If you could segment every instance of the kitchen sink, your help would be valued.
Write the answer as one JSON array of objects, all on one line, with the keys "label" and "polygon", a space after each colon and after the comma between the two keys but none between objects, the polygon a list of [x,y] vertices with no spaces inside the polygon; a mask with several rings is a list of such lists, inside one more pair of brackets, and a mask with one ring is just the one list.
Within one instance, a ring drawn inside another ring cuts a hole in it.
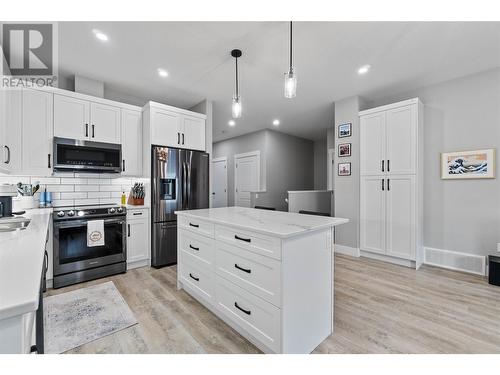
[{"label": "kitchen sink", "polygon": [[9,232],[19,230],[23,230],[27,228],[31,220],[23,217],[18,217],[14,218],[8,218],[0,219],[0,232]]}]

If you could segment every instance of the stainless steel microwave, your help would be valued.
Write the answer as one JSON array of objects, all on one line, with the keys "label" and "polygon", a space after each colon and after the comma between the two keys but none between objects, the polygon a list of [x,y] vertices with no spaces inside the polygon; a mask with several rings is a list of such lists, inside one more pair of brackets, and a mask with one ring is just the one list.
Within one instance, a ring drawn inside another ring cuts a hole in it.
[{"label": "stainless steel microwave", "polygon": [[120,173],[122,170],[122,152],[120,144],[115,144],[82,140],[54,137],[53,153],[54,157],[54,165],[53,167],[55,171],[82,171],[95,172]]}]

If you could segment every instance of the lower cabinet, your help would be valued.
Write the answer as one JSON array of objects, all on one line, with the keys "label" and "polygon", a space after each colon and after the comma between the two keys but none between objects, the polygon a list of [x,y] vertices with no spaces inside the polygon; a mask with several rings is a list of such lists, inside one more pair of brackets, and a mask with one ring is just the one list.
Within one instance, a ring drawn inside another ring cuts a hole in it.
[{"label": "lower cabinet", "polygon": [[127,268],[130,269],[147,265],[149,263],[150,251],[148,209],[129,209],[127,213]]}]

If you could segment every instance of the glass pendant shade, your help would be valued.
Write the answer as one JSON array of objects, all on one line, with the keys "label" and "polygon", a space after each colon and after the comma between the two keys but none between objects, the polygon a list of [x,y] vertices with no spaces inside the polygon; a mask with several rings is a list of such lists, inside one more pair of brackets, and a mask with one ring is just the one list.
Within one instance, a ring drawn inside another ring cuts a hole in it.
[{"label": "glass pendant shade", "polygon": [[296,96],[297,84],[297,77],[296,73],[294,73],[293,69],[290,69],[289,72],[285,73],[284,92],[284,96],[287,98],[293,98]]},{"label": "glass pendant shade", "polygon": [[242,108],[241,97],[239,96],[234,96],[232,100],[232,117],[236,119],[237,118],[241,118],[242,114]]}]

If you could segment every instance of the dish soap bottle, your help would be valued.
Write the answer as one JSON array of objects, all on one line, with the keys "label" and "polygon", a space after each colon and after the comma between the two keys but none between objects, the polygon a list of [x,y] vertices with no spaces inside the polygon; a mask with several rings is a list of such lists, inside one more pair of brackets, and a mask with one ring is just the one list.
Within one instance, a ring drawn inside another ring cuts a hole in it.
[{"label": "dish soap bottle", "polygon": [[123,190],[121,197],[121,205],[126,205],[126,195],[124,191]]}]

